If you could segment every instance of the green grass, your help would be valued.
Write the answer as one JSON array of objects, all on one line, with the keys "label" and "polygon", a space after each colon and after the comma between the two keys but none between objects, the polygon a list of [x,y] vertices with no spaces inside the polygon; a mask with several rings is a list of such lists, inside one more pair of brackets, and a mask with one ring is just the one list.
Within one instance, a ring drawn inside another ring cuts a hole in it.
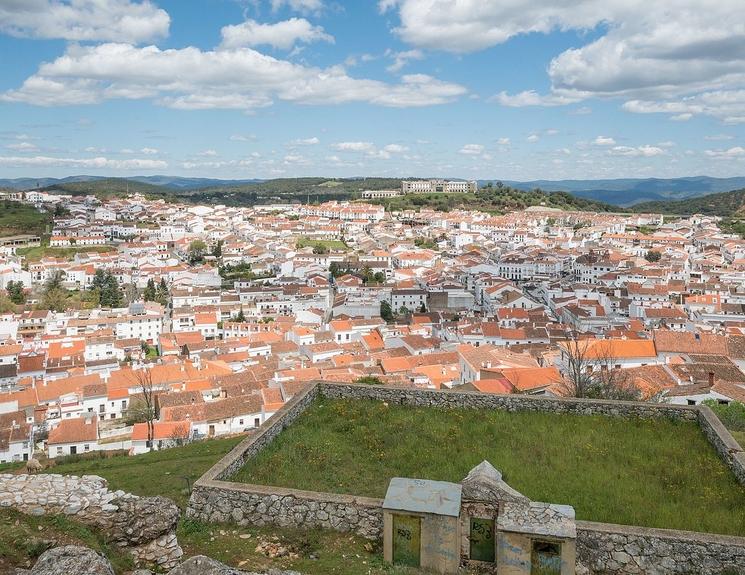
[{"label": "green grass", "polygon": [[71,475],[98,475],[108,480],[109,488],[113,490],[121,490],[143,496],[163,495],[175,501],[181,508],[185,508],[189,496],[188,487],[241,440],[244,436],[195,442],[182,447],[152,452],[135,456],[119,456],[107,458],[95,457],[82,457],[48,468],[44,472]]},{"label": "green grass", "polygon": [[0,236],[10,236],[24,234],[30,234],[43,235],[49,233],[48,228],[51,228],[52,220],[51,214],[45,211],[41,212],[31,205],[13,201],[5,200],[0,203]]},{"label": "green grass", "polygon": [[745,535],[745,491],[712,449],[695,423],[666,420],[649,420],[488,410],[451,410],[387,405],[382,402],[320,399],[233,478],[238,481],[319,491],[383,497],[391,477],[400,476],[459,482],[473,466],[486,459],[503,472],[506,481],[533,500],[574,505],[578,519],[642,526]]},{"label": "green grass", "polygon": [[337,240],[316,240],[305,237],[300,237],[296,243],[296,248],[299,249],[307,247],[324,247],[330,251],[344,251],[348,250],[348,246],[343,241]]},{"label": "green grass", "polygon": [[105,253],[115,251],[115,248],[111,246],[86,246],[64,247],[50,247],[46,245],[27,248],[18,248],[17,254],[23,256],[27,259],[33,261],[37,261],[45,257],[65,258],[69,260],[74,259],[75,255],[79,253]]},{"label": "green grass", "polygon": [[731,434],[741,447],[745,447],[745,431],[730,431]]}]

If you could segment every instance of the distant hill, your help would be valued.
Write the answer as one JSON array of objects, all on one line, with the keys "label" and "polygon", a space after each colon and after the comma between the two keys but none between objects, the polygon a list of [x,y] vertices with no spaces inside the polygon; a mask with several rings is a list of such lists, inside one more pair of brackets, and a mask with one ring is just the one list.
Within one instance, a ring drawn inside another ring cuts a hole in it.
[{"label": "distant hill", "polygon": [[268,180],[216,180],[220,184],[195,188],[191,186],[215,180],[183,179],[178,180],[165,176],[127,178],[95,178],[83,180],[58,181],[41,189],[48,191],[77,195],[95,195],[100,198],[122,197],[128,193],[140,193],[152,198],[199,203],[244,206],[266,203],[283,203],[358,199],[362,190],[375,189],[400,188],[401,180],[385,178],[349,178],[345,179],[321,178],[288,178]]},{"label": "distant hill", "polygon": [[745,216],[745,188],[727,192],[711,194],[705,196],[675,201],[657,201],[640,203],[633,206],[633,212],[650,212],[686,215],[691,214],[701,214],[717,216],[728,218],[737,218]]},{"label": "distant hill", "polygon": [[127,179],[117,178],[98,178],[84,181],[57,182],[43,188],[44,191],[57,192],[74,195],[95,195],[100,198],[123,197],[128,193],[132,194],[137,193],[150,196],[166,197],[170,195],[170,190],[164,187]]},{"label": "distant hill", "polygon": [[576,196],[596,200],[621,206],[629,206],[648,201],[657,201],[678,200],[737,189],[745,187],[745,177],[719,178],[704,176],[667,179],[650,178],[646,179],[575,180],[538,180],[527,182],[519,182],[505,181],[504,183],[519,189],[530,190],[537,188],[546,191],[566,191]]},{"label": "distant hill", "polygon": [[372,201],[385,206],[387,210],[396,211],[427,208],[443,211],[458,209],[480,210],[497,214],[521,210],[533,206],[542,206],[564,210],[608,212],[620,211],[619,207],[605,203],[577,197],[565,192],[547,192],[536,190],[527,191],[504,186],[502,188],[494,187],[483,187],[474,194],[468,193],[449,193],[411,194]]},{"label": "distant hill", "polygon": [[[175,189],[195,189],[208,187],[231,186],[250,183],[256,183],[263,180],[257,179],[225,180],[210,178],[192,178],[163,175],[156,175],[152,176],[135,176],[123,179]],[[21,190],[26,190],[40,188],[46,188],[61,184],[117,179],[122,179],[97,176],[80,175],[63,178],[30,178],[0,179],[0,187]]]}]

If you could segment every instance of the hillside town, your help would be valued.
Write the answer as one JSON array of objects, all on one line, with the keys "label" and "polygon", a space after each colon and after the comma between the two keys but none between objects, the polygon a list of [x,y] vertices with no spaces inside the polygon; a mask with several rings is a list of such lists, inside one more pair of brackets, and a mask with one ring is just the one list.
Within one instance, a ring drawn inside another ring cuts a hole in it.
[{"label": "hillside town", "polygon": [[252,207],[180,204],[136,195],[108,200],[33,191],[6,194],[6,199],[56,214],[48,238],[30,235],[1,238],[0,288],[5,306],[0,317],[0,463],[29,460],[42,450],[48,458],[123,449],[133,454],[258,428],[309,383],[317,380],[491,393],[631,399],[687,405],[745,400],[745,240],[721,232],[714,217],[664,218],[660,215],[569,212],[539,206],[499,216],[473,211],[438,212],[426,209],[389,213],[380,205],[361,202],[257,205]]}]

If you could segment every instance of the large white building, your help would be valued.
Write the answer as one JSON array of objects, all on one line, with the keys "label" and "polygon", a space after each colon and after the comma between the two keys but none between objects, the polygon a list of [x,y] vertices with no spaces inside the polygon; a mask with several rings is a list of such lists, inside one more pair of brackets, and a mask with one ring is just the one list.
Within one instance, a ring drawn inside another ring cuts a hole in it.
[{"label": "large white building", "polygon": [[403,194],[414,193],[474,193],[477,189],[477,183],[474,181],[448,181],[441,179],[433,179],[429,180],[404,180],[401,184],[401,190]]}]

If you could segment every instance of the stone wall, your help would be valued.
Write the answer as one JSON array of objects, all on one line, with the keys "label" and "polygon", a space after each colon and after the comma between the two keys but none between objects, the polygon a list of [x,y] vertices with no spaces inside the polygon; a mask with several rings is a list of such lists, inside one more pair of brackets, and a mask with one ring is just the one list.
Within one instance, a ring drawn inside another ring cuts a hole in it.
[{"label": "stone wall", "polygon": [[320,391],[323,396],[332,399],[375,399],[393,404],[428,407],[479,409],[494,409],[506,411],[529,411],[584,415],[600,415],[654,419],[662,417],[692,421],[698,421],[698,407],[634,402],[566,398],[560,399],[542,396],[533,396],[517,394],[503,395],[464,391],[444,391],[355,384],[342,384],[319,382]]},{"label": "stone wall", "polygon": [[582,567],[576,572],[608,575],[726,575],[745,574],[745,538],[728,536],[577,521],[577,551],[578,563]]},{"label": "stone wall", "polygon": [[120,491],[109,491],[106,480],[97,476],[65,476],[57,474],[23,475],[0,474],[0,508],[12,508],[29,515],[62,514],[70,516],[77,521],[101,530],[109,541],[130,551],[138,563],[156,564],[165,569],[172,568],[183,554],[177,540],[175,531],[179,516],[178,507],[169,499],[162,497],[140,497]]},{"label": "stone wall", "polygon": [[701,429],[710,443],[718,453],[723,461],[729,466],[733,473],[741,484],[745,485],[745,453],[743,449],[724,426],[712,410],[707,406],[700,406],[698,413],[698,421]]},{"label": "stone wall", "polygon": [[382,537],[383,520],[382,511],[382,500],[370,498],[326,493],[319,493],[282,488],[222,482],[213,482],[205,484],[195,484],[190,500],[186,516],[208,522],[235,523],[242,526],[253,525],[261,526],[266,525],[289,526],[301,528],[323,528],[346,532],[353,532],[366,538],[375,539]]}]

